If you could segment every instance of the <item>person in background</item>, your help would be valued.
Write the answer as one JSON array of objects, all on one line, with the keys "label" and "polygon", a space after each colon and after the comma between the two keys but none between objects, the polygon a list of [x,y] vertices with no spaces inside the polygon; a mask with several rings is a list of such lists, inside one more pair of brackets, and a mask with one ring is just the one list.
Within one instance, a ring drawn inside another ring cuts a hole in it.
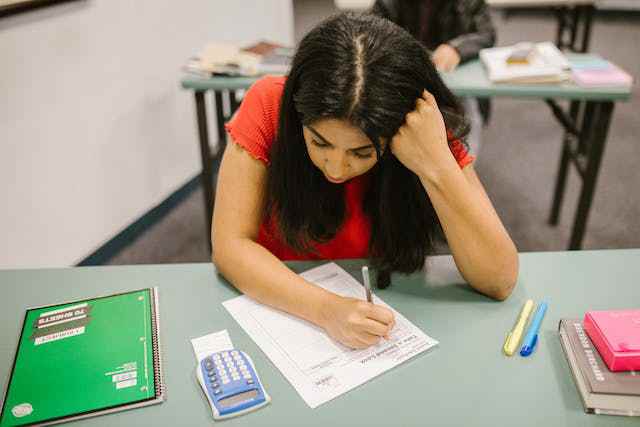
[{"label": "person in background", "polygon": [[288,268],[284,260],[324,260],[364,258],[378,271],[377,286],[388,286],[390,272],[411,273],[424,268],[426,256],[433,253],[433,237],[443,231],[458,269],[474,290],[500,301],[508,297],[517,283],[518,253],[473,168],[473,159],[462,141],[467,130],[462,107],[443,82],[422,45],[399,26],[374,15],[339,14],[317,25],[300,43],[287,76],[264,76],[248,90],[234,118],[226,125],[232,142],[226,146],[218,176],[212,231],[213,261],[225,278],[250,298],[316,324],[335,340],[354,349],[368,347],[389,335],[395,324],[393,312],[383,306],[334,294],[303,279]]},{"label": "person in background", "polygon": [[[431,59],[438,70],[442,72],[452,71],[461,63],[477,57],[480,49],[495,46],[496,34],[487,5],[483,0],[376,0],[370,12],[388,19],[402,27],[421,42],[431,53]],[[490,106],[489,101],[466,98],[464,102],[468,117],[471,122],[471,131],[467,139],[471,152],[477,155],[480,147],[480,131],[483,119],[486,124],[489,118]]]}]

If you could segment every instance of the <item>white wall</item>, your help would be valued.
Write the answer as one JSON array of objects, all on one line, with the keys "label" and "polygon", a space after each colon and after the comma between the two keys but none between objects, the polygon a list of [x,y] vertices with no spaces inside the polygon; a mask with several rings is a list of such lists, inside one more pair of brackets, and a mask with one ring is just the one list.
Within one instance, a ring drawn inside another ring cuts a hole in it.
[{"label": "white wall", "polygon": [[187,57],[197,52],[206,42],[216,40],[247,43],[263,37],[282,43],[293,43],[292,0],[192,0],[170,1],[146,0],[83,0],[0,19],[0,268],[12,268],[73,265],[86,256],[157,204],[199,172],[200,165],[193,96],[180,88],[181,66]]}]

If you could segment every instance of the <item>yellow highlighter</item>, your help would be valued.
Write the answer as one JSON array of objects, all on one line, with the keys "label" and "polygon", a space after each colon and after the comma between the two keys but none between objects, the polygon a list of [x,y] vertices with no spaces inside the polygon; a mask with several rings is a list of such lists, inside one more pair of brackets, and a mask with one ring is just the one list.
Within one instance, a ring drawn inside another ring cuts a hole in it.
[{"label": "yellow highlighter", "polygon": [[518,347],[520,342],[528,319],[533,309],[533,301],[529,299],[525,303],[520,314],[516,324],[512,331],[508,335],[505,341],[503,349],[504,353],[508,356],[512,356]]}]

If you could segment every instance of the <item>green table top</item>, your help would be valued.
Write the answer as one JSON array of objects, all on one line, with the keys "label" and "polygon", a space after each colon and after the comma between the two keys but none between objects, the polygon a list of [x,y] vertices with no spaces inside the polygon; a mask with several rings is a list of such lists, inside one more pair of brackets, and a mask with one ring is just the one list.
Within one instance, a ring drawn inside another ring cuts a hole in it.
[{"label": "green table top", "polygon": [[[631,95],[631,89],[622,87],[604,87],[584,88],[572,83],[550,84],[518,84],[490,83],[482,64],[479,60],[473,60],[461,65],[453,72],[441,74],[446,85],[458,96],[467,97],[503,97],[520,98],[581,100],[604,101],[627,101]],[[567,58],[586,58],[592,55],[569,54]]]},{"label": "green table top", "polygon": [[[582,88],[572,83],[556,84],[495,84],[490,82],[482,65],[479,60],[472,60],[458,67],[455,71],[441,74],[443,79],[447,85],[457,96],[468,97],[503,97],[518,98],[584,100],[603,101],[624,101],[629,99],[631,95],[631,88],[609,88],[605,87],[591,88]],[[186,76],[180,81],[183,88],[199,91],[212,90],[233,90],[249,88],[259,77],[206,77]],[[569,59],[576,58],[587,58],[594,55],[574,54],[568,54]]]},{"label": "green table top", "polygon": [[[218,275],[211,264],[164,265],[0,271],[0,386],[5,388],[25,308],[151,286],[159,286],[160,323],[167,401],[160,405],[80,421],[76,425],[99,426],[124,425],[212,425],[213,418],[194,377],[195,361],[189,339],[227,328],[235,345],[251,355],[267,389],[273,399],[270,405],[253,413],[223,422],[225,426],[312,426],[349,425],[376,426],[542,426],[638,426],[638,418],[588,415],[584,412],[556,332],[560,318],[581,317],[586,310],[629,308],[640,301],[640,250],[594,251],[522,254],[519,282],[512,296],[503,303],[492,301],[474,292],[460,280],[450,257],[434,257],[429,261],[430,273],[393,277],[393,287],[378,292],[379,296],[440,343],[436,348],[313,410],[308,407],[286,380],[220,304],[239,293]],[[505,337],[526,298],[549,301],[549,310],[542,325],[539,347],[531,358],[504,357],[500,351]],[[362,262],[352,260],[338,263],[354,274]],[[293,263],[295,270],[310,268],[315,263]]]}]

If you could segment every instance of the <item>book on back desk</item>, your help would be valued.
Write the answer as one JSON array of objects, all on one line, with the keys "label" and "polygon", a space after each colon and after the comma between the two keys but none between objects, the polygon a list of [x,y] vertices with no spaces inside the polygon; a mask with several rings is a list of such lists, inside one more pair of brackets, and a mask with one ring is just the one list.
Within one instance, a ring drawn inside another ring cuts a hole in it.
[{"label": "book on back desk", "polygon": [[636,416],[640,416],[640,372],[631,371],[614,373],[609,370],[585,332],[579,319],[562,319],[559,325],[559,331],[563,348],[586,412],[600,414]]}]

